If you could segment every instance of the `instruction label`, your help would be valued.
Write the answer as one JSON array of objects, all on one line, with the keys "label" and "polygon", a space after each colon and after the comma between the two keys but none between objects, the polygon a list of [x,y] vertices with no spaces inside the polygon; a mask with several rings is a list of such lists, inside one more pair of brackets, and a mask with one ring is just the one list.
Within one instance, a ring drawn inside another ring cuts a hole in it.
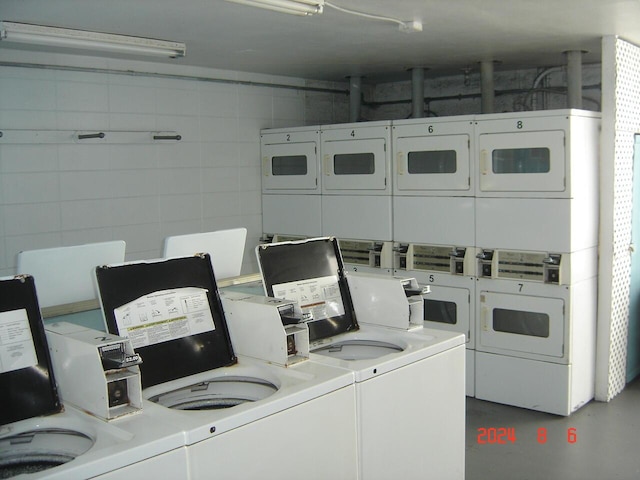
[{"label": "instruction label", "polygon": [[344,315],[345,311],[341,295],[337,276],[322,277],[279,284],[273,286],[273,291],[274,297],[297,301],[303,313],[311,313],[313,321],[326,319],[332,317]]},{"label": "instruction label", "polygon": [[215,330],[215,326],[209,305],[206,289],[191,287],[182,288],[153,292],[115,309],[114,314],[120,335],[129,338],[134,349],[152,345]]},{"label": "instruction label", "polygon": [[0,373],[8,372],[30,367],[37,365],[38,361],[27,313],[25,309],[4,312],[0,312]]}]

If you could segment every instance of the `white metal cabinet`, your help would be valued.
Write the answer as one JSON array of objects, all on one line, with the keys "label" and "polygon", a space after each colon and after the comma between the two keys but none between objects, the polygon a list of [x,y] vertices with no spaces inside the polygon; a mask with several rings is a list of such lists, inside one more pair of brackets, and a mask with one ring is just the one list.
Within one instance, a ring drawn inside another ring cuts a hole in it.
[{"label": "white metal cabinet", "polygon": [[514,198],[475,198],[475,218],[476,226],[475,245],[480,248],[494,248],[517,250],[568,252],[594,247],[598,244],[598,196],[593,194],[592,198],[581,200],[574,199]]},{"label": "white metal cabinet", "polygon": [[322,195],[322,235],[333,236],[348,239],[366,239],[378,241],[392,241],[392,196],[359,195]]},{"label": "white metal cabinet", "polygon": [[346,124],[321,126],[322,186],[322,194],[385,195],[391,195],[390,149],[391,141],[391,122],[369,122],[360,124]]},{"label": "white metal cabinet", "polygon": [[262,194],[262,203],[263,232],[269,234],[278,234],[304,236],[318,236],[322,235],[321,195],[288,195]]},{"label": "white metal cabinet", "polygon": [[321,194],[320,175],[319,146],[320,131],[318,126],[296,128],[262,130],[261,135],[262,182],[262,193],[301,194]]},{"label": "white metal cabinet", "polygon": [[499,197],[568,198],[580,198],[591,195],[597,191],[600,117],[598,113],[575,110],[548,111],[482,115],[476,117],[476,138],[478,167],[476,196]]},{"label": "white metal cabinet", "polygon": [[465,246],[472,247],[475,243],[475,197],[461,197],[393,196],[393,233],[394,241],[412,243],[422,243]]},{"label": "white metal cabinet", "polygon": [[474,196],[474,187],[472,183],[474,164],[471,160],[474,127],[473,116],[402,120],[394,121],[392,130],[394,189],[396,195]]}]

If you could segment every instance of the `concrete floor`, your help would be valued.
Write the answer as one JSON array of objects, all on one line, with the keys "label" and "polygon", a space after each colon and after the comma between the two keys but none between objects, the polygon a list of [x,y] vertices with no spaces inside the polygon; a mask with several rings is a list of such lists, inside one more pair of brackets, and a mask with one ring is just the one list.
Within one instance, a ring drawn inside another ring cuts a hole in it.
[{"label": "concrete floor", "polygon": [[[608,403],[592,401],[569,417],[563,417],[467,398],[466,467],[466,480],[534,479],[555,480],[611,480],[615,479],[634,480],[640,479],[640,376],[626,386],[624,391]],[[479,428],[515,428],[515,442],[482,444],[478,440]],[[546,429],[547,443],[538,443],[538,431],[541,427]],[[576,443],[568,443],[568,431],[574,427],[576,435]]]}]

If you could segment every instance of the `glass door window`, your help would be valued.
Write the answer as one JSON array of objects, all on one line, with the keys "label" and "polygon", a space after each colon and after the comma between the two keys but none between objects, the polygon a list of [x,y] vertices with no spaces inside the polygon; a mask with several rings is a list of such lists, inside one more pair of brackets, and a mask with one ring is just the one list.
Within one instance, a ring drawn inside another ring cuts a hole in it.
[{"label": "glass door window", "polygon": [[545,131],[541,132],[518,132],[495,134],[482,134],[479,138],[480,164],[480,175],[479,186],[481,192],[564,192],[566,188],[566,177],[568,169],[565,163],[565,137],[563,131]]},{"label": "glass door window", "polygon": [[396,183],[398,191],[406,191],[414,194],[418,192],[423,193],[449,191],[465,192],[471,190],[469,135],[449,135],[414,137],[398,137],[394,146],[395,152],[395,163]]},{"label": "glass door window", "polygon": [[387,173],[387,160],[386,143],[384,139],[352,139],[354,140],[323,141],[322,145],[323,165],[323,190],[328,193],[355,191],[362,192],[366,191],[381,192],[388,190]]},{"label": "glass door window", "polygon": [[319,191],[318,178],[318,167],[317,147],[315,142],[302,142],[298,143],[262,145],[262,182],[263,192],[268,193],[295,191]]}]

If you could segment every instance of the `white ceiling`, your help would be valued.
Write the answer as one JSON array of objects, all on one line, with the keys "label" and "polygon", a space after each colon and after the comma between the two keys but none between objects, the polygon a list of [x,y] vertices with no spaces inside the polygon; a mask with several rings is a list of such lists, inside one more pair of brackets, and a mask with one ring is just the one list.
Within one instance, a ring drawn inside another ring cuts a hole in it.
[{"label": "white ceiling", "polygon": [[[326,7],[322,15],[299,17],[218,0],[0,0],[0,20],[32,23],[180,41],[187,43],[187,57],[165,61],[172,63],[325,80],[341,80],[350,75],[361,75],[368,81],[408,78],[407,68],[422,66],[429,68],[427,75],[435,76],[469,67],[477,69],[479,61],[496,60],[499,69],[560,65],[564,62],[562,51],[584,49],[583,63],[600,62],[600,38],[605,35],[617,35],[635,44],[640,44],[640,0],[332,0],[339,6],[379,15],[391,16],[404,20],[420,20],[423,24],[423,32],[409,34],[401,32],[396,24],[352,16]],[[0,48],[16,48],[5,42],[0,42]]]}]

